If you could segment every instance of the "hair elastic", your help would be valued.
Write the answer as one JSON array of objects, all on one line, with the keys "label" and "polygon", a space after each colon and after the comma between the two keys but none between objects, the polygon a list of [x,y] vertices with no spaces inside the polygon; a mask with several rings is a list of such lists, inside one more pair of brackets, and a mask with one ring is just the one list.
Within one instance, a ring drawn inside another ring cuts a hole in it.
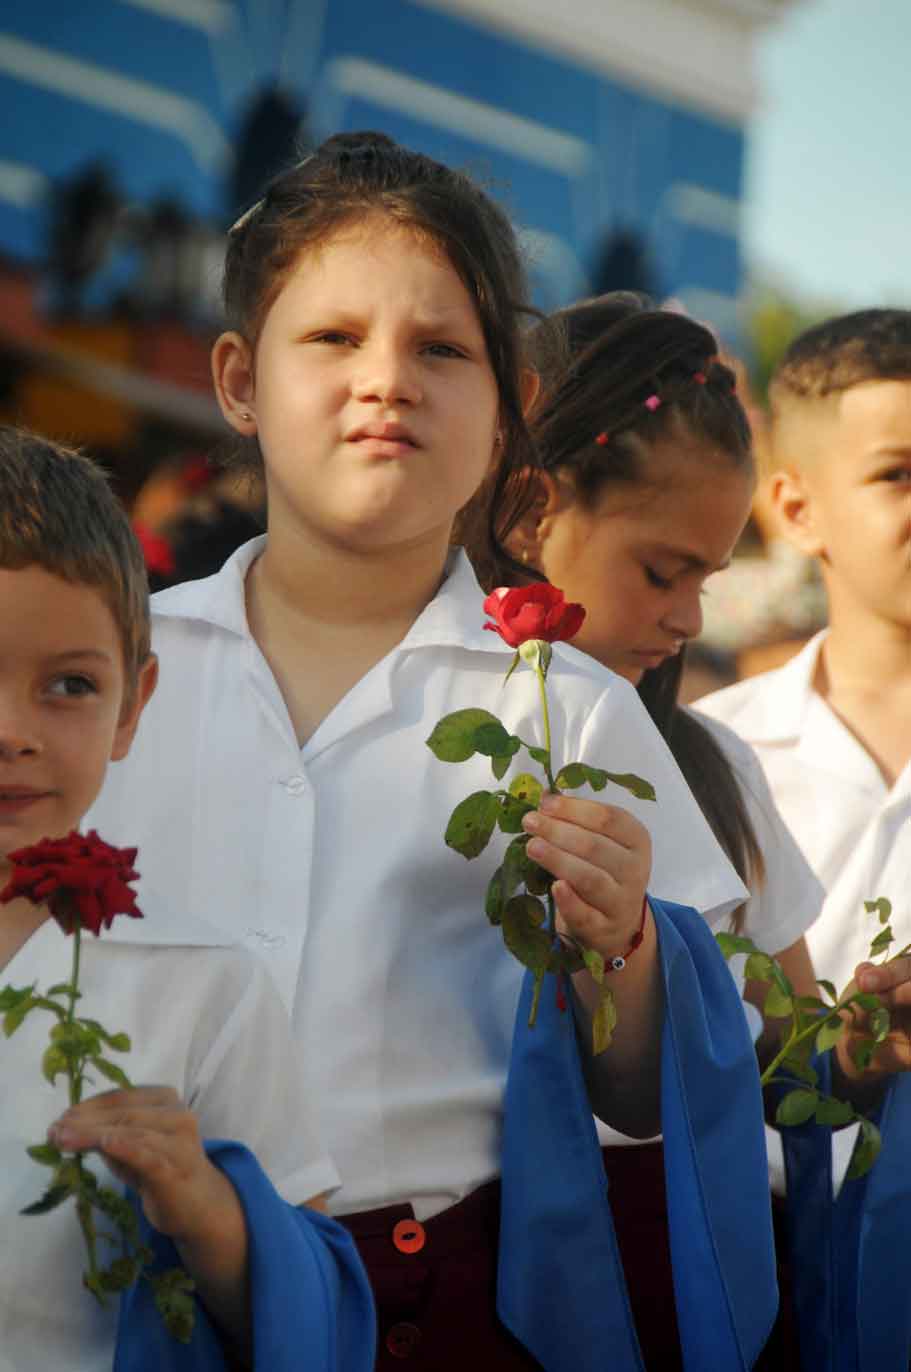
[{"label": "hair elastic", "polygon": [[662,399],[657,393],[653,393],[644,402],[645,408],[654,413],[662,404]]},{"label": "hair elastic", "polygon": [[595,441],[598,445],[603,447],[608,445],[610,438],[608,432],[603,431],[596,435]]}]

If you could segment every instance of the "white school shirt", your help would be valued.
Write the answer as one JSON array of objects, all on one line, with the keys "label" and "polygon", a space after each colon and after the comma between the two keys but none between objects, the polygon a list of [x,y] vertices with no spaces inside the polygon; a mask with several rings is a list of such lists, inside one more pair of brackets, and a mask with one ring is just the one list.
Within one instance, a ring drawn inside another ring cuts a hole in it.
[{"label": "white school shirt", "polygon": [[[133,1043],[129,1053],[107,1052],[136,1085],[172,1085],[198,1116],[202,1137],[237,1139],[252,1149],[284,1198],[294,1205],[338,1186],[338,1175],[321,1146],[301,1088],[299,1070],[283,1007],[267,973],[246,950],[228,947],[225,935],[197,920],[168,917],[148,905],[142,922],[123,917],[97,939],[87,934],[82,941],[79,1013],[99,1020],[109,1032],[127,1031]],[[52,1021],[48,1013],[34,1009],[11,1039],[0,1041],[0,1080],[4,1105],[0,1119],[0,1372],[100,1372],[111,1367],[117,1320],[117,1297],[102,1310],[81,1284],[86,1252],[72,1201],[45,1215],[23,1216],[20,1211],[43,1195],[52,1173],[26,1156],[26,1145],[44,1142],[47,1128],[69,1104],[63,1076],[53,1088],[42,1076],[41,1063]],[[0,983],[22,987],[37,982],[41,991],[69,979],[73,944],[50,918],[36,931],[0,974]],[[123,1190],[97,1154],[87,1160],[101,1183]],[[85,1094],[113,1087],[101,1076]]]},{"label": "white school shirt", "polygon": [[[870,942],[880,928],[877,918],[864,912],[864,901],[886,895],[892,902],[896,949],[911,941],[911,901],[908,894],[908,874],[911,869],[911,761],[890,789],[873,758],[815,690],[813,684],[825,630],[782,667],[730,686],[699,701],[696,708],[726,722],[756,749],[778,807],[826,892],[820,916],[806,934],[817,976],[832,980],[840,992],[852,977],[857,964],[867,959]],[[836,1135],[837,1172],[843,1173],[853,1130]]]},{"label": "white school shirt", "polygon": [[[497,833],[482,856],[470,862],[444,845],[443,833],[454,806],[475,790],[497,788],[486,757],[455,765],[438,761],[425,742],[440,717],[469,705],[488,709],[529,743],[542,743],[537,678],[524,664],[503,687],[513,651],[483,626],[483,593],[464,554],[452,557],[444,584],[401,642],[357,683],[300,748],[278,686],[246,623],[245,576],[263,543],[256,539],[239,550],[216,576],[155,596],[153,642],[161,661],[160,686],[147,710],[129,758],[110,767],[106,787],[88,820],[112,841],[139,844],[141,869],[169,903],[193,909],[257,949],[270,965],[290,1013],[310,1094],[321,1106],[324,1137],[342,1178],[337,1214],[410,1201],[420,1219],[444,1209],[498,1173],[502,1099],[522,971],[484,915],[485,889],[510,840]],[[653,843],[652,892],[699,908],[717,924],[744,898],[744,888],[722,853],[632,686],[569,646],[556,645],[548,684],[556,762],[580,760],[618,772],[636,771],[654,783],[659,801],[649,804],[611,786],[600,797],[629,809],[649,826]],[[514,772],[533,766],[523,752]]]},{"label": "white school shirt", "polygon": [[[765,866],[764,880],[756,885],[744,907],[740,934],[753,940],[760,949],[774,956],[788,948],[806,933],[818,916],[825,896],[823,887],[806,860],[779,812],[755,750],[721,721],[703,714],[700,721],[709,728],[734,772]],[[745,1010],[755,1038],[761,1032],[762,1019],[757,1008],[747,1002]],[[734,956],[728,963],[742,991],[745,956]]]}]

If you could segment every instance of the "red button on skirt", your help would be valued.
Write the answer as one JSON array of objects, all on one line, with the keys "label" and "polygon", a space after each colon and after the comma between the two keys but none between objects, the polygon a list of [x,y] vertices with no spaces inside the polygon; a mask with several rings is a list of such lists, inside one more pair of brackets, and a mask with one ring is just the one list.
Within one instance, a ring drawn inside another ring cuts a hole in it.
[{"label": "red button on skirt", "polygon": [[404,1254],[416,1254],[422,1250],[426,1242],[426,1231],[421,1223],[412,1219],[404,1219],[397,1222],[393,1228],[392,1235],[394,1245],[398,1251]]}]

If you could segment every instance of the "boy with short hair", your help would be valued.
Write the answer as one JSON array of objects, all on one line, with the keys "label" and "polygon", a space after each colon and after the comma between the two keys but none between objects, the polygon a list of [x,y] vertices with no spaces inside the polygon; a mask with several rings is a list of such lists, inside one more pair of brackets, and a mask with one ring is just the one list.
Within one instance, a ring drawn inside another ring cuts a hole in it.
[{"label": "boy with short hair", "polygon": [[[48,1022],[36,1013],[20,1025],[15,1044],[1,1045],[0,1202],[0,1346],[10,1367],[91,1372],[110,1366],[116,1339],[115,1368],[223,1368],[223,1355],[271,1368],[373,1368],[372,1312],[368,1287],[350,1238],[336,1223],[299,1205],[322,1207],[322,1194],[339,1184],[303,1104],[290,1035],[276,992],[257,961],[200,918],[152,910],[144,920],[120,920],[99,939],[83,938],[80,986],[85,1007],[133,1041],[126,1065],[133,1080],[157,1084],[102,1093],[68,1109],[63,1078],[52,1088],[40,1075]],[[125,756],[156,679],[157,664],[150,651],[146,572],[136,540],[103,475],[89,460],[31,435],[0,427],[0,887],[10,877],[9,853],[75,829],[100,790],[108,761]],[[163,1330],[140,1281],[124,1298],[119,1327],[115,1305],[100,1309],[77,1279],[85,1257],[73,1204],[37,1218],[18,1213],[38,1195],[47,1176],[24,1152],[45,1133],[62,1151],[98,1151],[105,1182],[127,1177],[139,1196],[157,1253],[188,1268],[200,1296],[194,1340],[185,1348]],[[45,907],[18,896],[0,907],[0,975],[16,986],[67,981],[71,948]],[[202,1145],[202,1136],[244,1140],[275,1180],[276,1192],[248,1152],[232,1144]]]},{"label": "boy with short hair", "polygon": [[[829,320],[806,332],[791,345],[771,381],[772,498],[786,536],[805,553],[819,559],[829,601],[829,625],[785,666],[718,691],[698,702],[698,708],[734,727],[758,752],[778,806],[828,893],[820,917],[806,934],[817,974],[843,987],[866,956],[878,925],[864,910],[863,900],[885,895],[894,903],[892,924],[899,948],[911,940],[907,880],[911,859],[911,343],[911,310],[871,309]],[[865,989],[881,989],[884,975],[870,972],[861,979]]]}]

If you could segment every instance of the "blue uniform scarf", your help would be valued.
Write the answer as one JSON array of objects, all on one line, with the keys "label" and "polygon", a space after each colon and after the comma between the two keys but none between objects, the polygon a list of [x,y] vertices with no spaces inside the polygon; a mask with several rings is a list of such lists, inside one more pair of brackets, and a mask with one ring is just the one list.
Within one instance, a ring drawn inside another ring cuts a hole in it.
[{"label": "blue uniform scarf", "polygon": [[[877,1115],[884,1147],[870,1172],[860,1179],[844,1181],[836,1201],[832,1200],[831,1130],[811,1123],[782,1130],[788,1190],[788,1215],[793,1266],[792,1282],[803,1364],[815,1372],[907,1372],[911,1358],[911,1279],[907,1254],[911,1229],[911,1078],[904,1074],[892,1079]],[[815,1062],[822,1090],[829,1090],[829,1062],[826,1057]]]},{"label": "blue uniform scarf", "polygon": [[[685,1366],[695,1372],[735,1372],[752,1367],[771,1330],[778,1304],[761,1097],[755,1053],[736,986],[703,919],[692,909],[650,899],[658,936],[666,1002],[662,1044],[662,1113],[670,1231],[678,1319]],[[536,1027],[527,1026],[533,980],[527,975],[519,1003],[505,1105],[498,1308],[502,1320],[548,1372],[640,1372],[643,1366],[631,1315],[613,1227],[602,1160],[579,1061],[572,1015],[559,1013],[553,995],[542,995]]]},{"label": "blue uniform scarf", "polygon": [[[373,1372],[375,1353],[375,1318],[369,1285],[351,1235],[335,1221],[313,1210],[297,1209],[282,1201],[250,1152],[236,1143],[208,1142],[206,1151],[231,1180],[240,1197],[247,1220],[249,1239],[249,1266],[254,1332],[254,1368],[273,1372]],[[228,1372],[229,1367],[214,1327],[199,1303],[191,1343],[182,1345],[167,1332],[158,1314],[147,1283],[140,1281],[122,1295],[113,1372]],[[140,1214],[142,1241],[151,1245],[162,1268],[180,1264],[172,1242],[151,1229]]]}]

